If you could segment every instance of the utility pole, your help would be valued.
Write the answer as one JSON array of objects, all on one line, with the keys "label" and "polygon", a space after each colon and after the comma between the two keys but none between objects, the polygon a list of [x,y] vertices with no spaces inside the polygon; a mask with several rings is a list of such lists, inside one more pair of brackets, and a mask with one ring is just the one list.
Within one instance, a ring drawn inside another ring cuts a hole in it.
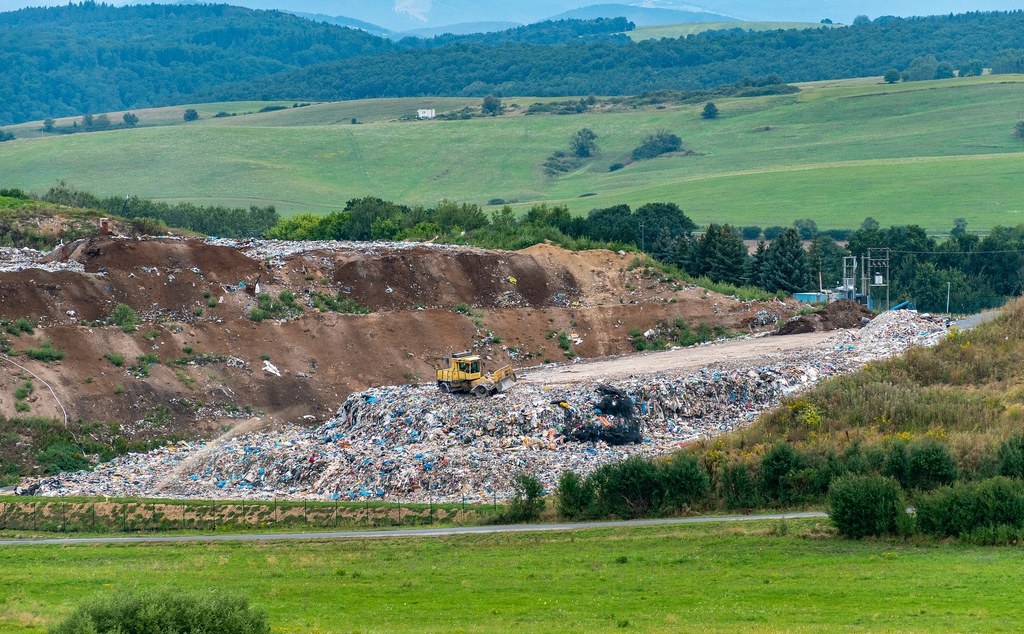
[{"label": "utility pole", "polygon": [[869,248],[867,256],[867,268],[871,269],[870,287],[885,287],[886,299],[885,310],[889,310],[890,306],[890,248]]},{"label": "utility pole", "polygon": [[946,314],[949,315],[950,294],[951,290],[951,282],[947,281],[947,289],[946,310]]}]

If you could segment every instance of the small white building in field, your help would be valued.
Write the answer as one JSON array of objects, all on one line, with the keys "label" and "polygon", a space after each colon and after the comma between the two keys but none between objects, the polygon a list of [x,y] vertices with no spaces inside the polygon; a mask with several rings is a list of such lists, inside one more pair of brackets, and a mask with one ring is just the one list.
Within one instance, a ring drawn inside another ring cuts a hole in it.
[{"label": "small white building in field", "polygon": [[418,119],[431,119],[436,118],[436,109],[417,109],[417,115]]}]

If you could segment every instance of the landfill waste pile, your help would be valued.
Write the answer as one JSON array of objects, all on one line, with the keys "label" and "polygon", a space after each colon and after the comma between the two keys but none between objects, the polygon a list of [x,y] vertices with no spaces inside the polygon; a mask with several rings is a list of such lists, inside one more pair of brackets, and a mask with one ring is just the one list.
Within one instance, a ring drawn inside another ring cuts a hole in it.
[{"label": "landfill waste pile", "polygon": [[821,332],[840,329],[857,328],[874,318],[874,313],[862,305],[849,299],[843,299],[829,304],[820,310],[809,314],[795,316],[782,325],[776,334],[783,335],[797,334],[811,332]]},{"label": "landfill waste pile", "polygon": [[182,443],[141,454],[129,454],[88,472],[69,473],[27,482],[22,490],[50,496],[81,495],[147,496],[202,498],[378,499],[412,501],[479,501],[509,498],[514,474],[532,472],[551,490],[562,472],[568,469],[587,475],[599,466],[634,454],[665,455],[694,441],[742,428],[785,397],[806,389],[824,378],[852,371],[871,361],[901,353],[911,346],[935,344],[946,332],[946,320],[906,311],[893,311],[877,317],[859,331],[842,331],[817,346],[795,352],[766,355],[755,364],[725,364],[682,375],[654,372],[614,383],[520,384],[509,392],[486,399],[440,393],[435,385],[378,387],[350,395],[330,420],[315,429],[291,424],[278,431],[253,432],[213,443]]},{"label": "landfill waste pile", "polygon": [[[40,251],[26,247],[21,248],[5,247],[0,247],[0,272],[16,272],[35,269],[52,272],[65,271],[71,271],[81,273],[85,271],[81,263],[74,261],[53,261],[49,253]],[[59,250],[64,247],[57,247],[55,251]]]}]

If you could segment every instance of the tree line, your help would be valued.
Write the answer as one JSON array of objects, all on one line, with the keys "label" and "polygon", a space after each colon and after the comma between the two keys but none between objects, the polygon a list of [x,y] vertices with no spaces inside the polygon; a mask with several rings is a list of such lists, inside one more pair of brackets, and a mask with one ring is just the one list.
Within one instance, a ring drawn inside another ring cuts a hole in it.
[{"label": "tree line", "polygon": [[975,13],[917,18],[881,18],[848,27],[750,32],[740,28],[702,33],[680,38],[628,42],[596,41],[542,46],[523,42],[510,42],[494,48],[480,41],[462,42],[427,50],[395,50],[382,55],[337,61],[210,91],[209,99],[288,98],[298,94],[317,101],[379,97],[521,95],[553,96],[598,94],[609,95],[635,94],[663,89],[693,90],[737,82],[744,77],[777,74],[789,82],[882,75],[891,68],[912,70],[915,60],[931,57],[953,69],[974,67],[976,62],[994,68],[1006,49],[1024,49],[1024,12]]},{"label": "tree line", "polygon": [[100,210],[109,215],[137,221],[139,226],[147,228],[150,234],[169,227],[180,228],[211,236],[240,238],[264,236],[280,222],[280,216],[273,206],[251,206],[247,209],[221,206],[202,206],[189,203],[169,203],[144,199],[133,196],[98,196],[61,183],[39,196],[42,201],[79,208]]},{"label": "tree line", "polygon": [[997,72],[1019,72],[1024,61],[1024,15],[1021,11],[864,20],[850,27],[752,32],[737,28],[668,39],[634,42],[616,34],[631,28],[624,19],[552,21],[499,33],[392,41],[352,29],[308,20],[276,11],[258,11],[224,5],[156,4],[118,7],[85,2],[56,7],[24,9],[0,14],[0,89],[6,97],[0,104],[0,125],[21,121],[224,99],[351,99],[368,97],[521,95],[554,96],[598,94],[624,95],[663,90],[701,90],[733,83],[745,77],[778,74],[785,82],[877,75],[891,69],[928,71],[931,58],[944,69],[992,68]]},{"label": "tree line", "polygon": [[[687,275],[734,287],[751,286],[776,294],[836,288],[842,282],[844,256],[858,258],[858,292],[862,257],[889,249],[889,298],[892,304],[909,299],[922,311],[945,312],[968,313],[1003,304],[1008,297],[1024,294],[1024,225],[994,228],[983,236],[968,232],[965,219],[955,219],[948,236],[938,240],[916,224],[882,228],[876,220],[867,217],[856,230],[819,231],[813,219],[796,219],[791,227],[740,227],[715,223],[700,227],[674,202],[651,202],[634,209],[624,204],[592,209],[585,215],[573,216],[564,205],[535,204],[520,216],[507,204],[489,214],[480,205],[444,200],[431,207],[406,205],[373,197],[350,199],[341,210],[322,215],[306,213],[282,219],[274,207],[235,208],[152,201],[132,196],[98,196],[60,183],[37,198],[47,202],[102,211],[107,214],[135,220],[152,233],[164,225],[222,237],[261,237],[290,240],[427,240],[513,250],[548,241],[570,249],[602,248],[642,250],[665,266]],[[884,300],[884,289],[873,289],[876,302]]]}]

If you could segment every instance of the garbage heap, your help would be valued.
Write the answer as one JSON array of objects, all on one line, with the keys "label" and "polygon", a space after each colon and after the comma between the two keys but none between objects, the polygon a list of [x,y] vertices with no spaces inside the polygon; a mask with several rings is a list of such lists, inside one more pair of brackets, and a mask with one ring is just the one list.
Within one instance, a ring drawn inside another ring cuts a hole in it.
[{"label": "garbage heap", "polygon": [[280,431],[252,433],[208,446],[185,444],[123,457],[88,472],[61,475],[30,483],[35,493],[46,495],[116,495],[213,498],[374,499],[414,501],[483,501],[510,496],[512,476],[523,471],[536,475],[550,489],[565,469],[587,474],[604,464],[635,454],[665,455],[700,438],[711,437],[743,427],[786,396],[808,388],[821,379],[856,369],[868,362],[901,352],[911,346],[935,344],[945,331],[945,322],[910,312],[890,312],[878,317],[860,331],[842,331],[818,348],[769,356],[755,366],[718,366],[679,376],[654,372],[609,384],[517,385],[504,394],[489,398],[440,393],[434,385],[378,387],[350,395],[333,418],[314,430],[292,425]]}]

